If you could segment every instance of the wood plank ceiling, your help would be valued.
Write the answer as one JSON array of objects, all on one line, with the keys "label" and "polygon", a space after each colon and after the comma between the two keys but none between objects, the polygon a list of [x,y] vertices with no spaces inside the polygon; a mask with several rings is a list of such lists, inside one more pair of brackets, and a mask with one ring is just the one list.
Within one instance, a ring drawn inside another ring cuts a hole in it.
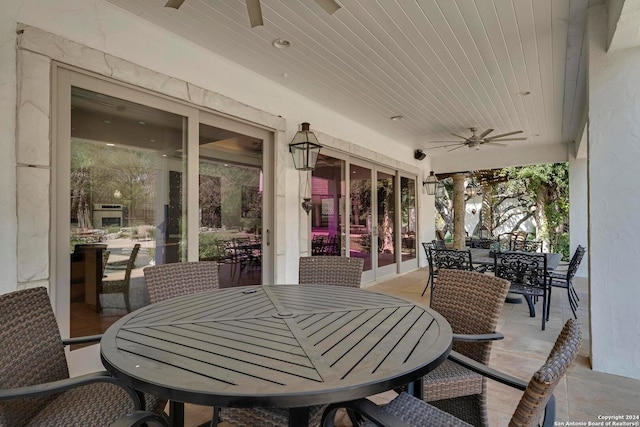
[{"label": "wood plank ceiling", "polygon": [[[588,0],[338,0],[341,8],[330,16],[312,0],[261,0],[264,26],[251,29],[244,0],[186,0],[179,10],[163,7],[167,0],[106,0],[112,4],[267,77],[332,109],[413,148],[428,150],[429,156],[452,155],[447,148],[431,149],[434,140],[455,140],[451,133],[467,136],[472,125],[482,131],[493,127],[493,135],[521,129],[528,140],[509,144],[556,144],[574,141],[584,111],[586,70],[585,31]],[[271,43],[276,39],[287,39],[292,45],[286,49],[275,49]],[[390,121],[391,116],[403,115],[403,120]]]}]

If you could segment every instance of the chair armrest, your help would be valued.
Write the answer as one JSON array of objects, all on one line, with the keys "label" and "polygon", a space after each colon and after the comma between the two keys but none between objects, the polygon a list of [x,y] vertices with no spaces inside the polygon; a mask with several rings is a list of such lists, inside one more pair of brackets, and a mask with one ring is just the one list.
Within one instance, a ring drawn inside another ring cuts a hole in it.
[{"label": "chair armrest", "polygon": [[126,386],[105,371],[101,371],[65,379],[42,384],[38,384],[30,386],[0,390],[0,402],[15,399],[22,399],[43,396],[63,392],[78,387],[94,383],[111,383],[121,387],[129,394],[133,401],[135,409],[142,408],[142,403],[137,393],[131,388]]},{"label": "chair armrest", "polygon": [[520,390],[524,390],[528,387],[528,382],[501,372],[491,368],[474,360],[454,351],[449,354],[448,358],[457,363],[465,367],[486,377],[501,383]]},{"label": "chair armrest", "polygon": [[412,427],[394,416],[394,415],[383,412],[382,408],[367,399],[359,399],[357,400],[333,404],[328,406],[324,413],[321,425],[324,427],[334,427],[333,420],[336,411],[340,408],[344,408],[348,411],[353,411],[373,422],[376,426],[387,427]]},{"label": "chair armrest", "polygon": [[496,340],[500,340],[504,339],[504,335],[500,333],[496,332],[484,334],[453,334],[453,341],[475,342],[479,342]]},{"label": "chair armrest", "polygon": [[95,335],[79,337],[64,339],[63,341],[63,345],[67,346],[68,345],[90,343],[94,342],[99,343],[101,339],[102,335],[101,334],[99,335]]},{"label": "chair armrest", "polygon": [[135,411],[135,412],[124,415],[110,425],[110,427],[135,427],[145,425],[151,426],[156,425],[163,427],[171,427],[166,416],[147,411]]}]

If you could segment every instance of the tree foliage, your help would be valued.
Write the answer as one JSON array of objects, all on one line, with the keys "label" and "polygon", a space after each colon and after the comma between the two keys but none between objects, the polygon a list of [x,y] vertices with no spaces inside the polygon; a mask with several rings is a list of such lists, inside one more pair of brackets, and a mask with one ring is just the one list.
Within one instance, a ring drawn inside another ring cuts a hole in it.
[{"label": "tree foliage", "polygon": [[[479,183],[483,190],[482,215],[482,225],[492,231],[497,230],[518,231],[524,222],[533,218],[536,224],[536,239],[545,241],[548,251],[564,253],[566,259],[569,254],[568,238],[569,196],[568,163],[555,163],[491,170],[477,171],[473,178]],[[453,186],[450,178],[442,180],[443,186],[441,193],[436,199],[436,204],[438,228],[446,232],[452,228],[452,210]]]}]

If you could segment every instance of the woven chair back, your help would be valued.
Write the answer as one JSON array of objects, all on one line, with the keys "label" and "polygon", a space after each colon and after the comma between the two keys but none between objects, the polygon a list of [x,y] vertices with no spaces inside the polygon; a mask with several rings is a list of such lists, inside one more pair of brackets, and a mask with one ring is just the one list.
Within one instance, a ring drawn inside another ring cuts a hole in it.
[{"label": "woven chair back", "polygon": [[135,266],[135,262],[140,249],[140,244],[135,244],[133,248],[128,261],[127,264],[124,281],[128,283],[130,280],[132,271]]},{"label": "woven chair back", "polygon": [[571,281],[575,275],[580,265],[586,251],[586,248],[579,245],[576,249],[575,253],[570,261],[567,271],[567,281]]},{"label": "woven chair back", "polygon": [[[450,324],[454,333],[467,334],[483,334],[495,330],[510,284],[507,280],[471,271],[441,269],[438,274],[437,285],[434,289],[431,302],[431,307],[443,316]],[[452,349],[483,364],[488,364],[491,347],[491,341],[486,342],[454,342]]]},{"label": "woven chair back", "polygon": [[556,342],[545,363],[533,376],[519,403],[509,424],[510,427],[525,427],[537,425],[544,412],[545,407],[558,383],[578,354],[581,342],[581,326],[576,319],[569,319],[563,328]]},{"label": "woven chair back", "polygon": [[[46,288],[39,287],[0,295],[0,367],[0,389],[7,389],[39,384],[68,378],[69,374],[62,341]],[[39,412],[52,397],[23,399],[4,402],[0,403],[0,426],[20,427],[27,424],[32,417]]]},{"label": "woven chair back", "polygon": [[332,256],[315,256],[311,257],[300,257],[299,270],[299,284],[321,284],[346,286],[359,288],[360,286],[364,260],[360,258],[356,258]]},{"label": "woven chair back", "polygon": [[219,288],[218,267],[218,263],[211,261],[175,263],[147,267],[143,270],[150,303],[153,303],[179,296],[187,295]]}]

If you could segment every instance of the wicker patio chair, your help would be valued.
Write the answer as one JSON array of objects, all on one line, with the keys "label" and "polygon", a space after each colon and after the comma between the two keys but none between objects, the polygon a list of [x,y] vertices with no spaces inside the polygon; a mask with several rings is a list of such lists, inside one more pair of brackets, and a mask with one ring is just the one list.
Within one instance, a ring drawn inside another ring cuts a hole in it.
[{"label": "wicker patio chair", "polygon": [[578,269],[587,249],[579,245],[571,259],[566,272],[550,272],[549,274],[551,281],[551,287],[549,290],[549,302],[551,298],[551,288],[556,287],[567,289],[568,300],[574,316],[577,320],[576,308],[577,310],[579,298],[573,286],[573,279]]},{"label": "wicker patio chair", "polygon": [[[497,371],[452,352],[449,357],[483,375],[514,388],[525,391],[511,419],[509,426],[515,427],[539,425],[544,413],[543,427],[553,426],[555,421],[555,400],[553,394],[554,389],[577,356],[581,341],[581,326],[575,319],[570,319],[565,325],[547,359],[543,366],[536,372],[528,383]],[[384,407],[379,407],[372,402],[366,399],[332,405],[328,407],[323,416],[323,427],[332,427],[336,409],[343,407],[355,411],[368,419],[363,425],[364,427],[379,426],[403,426],[420,427],[427,426],[466,427],[471,425],[458,418],[408,394],[402,393]]]},{"label": "wicker patio chair", "polygon": [[[106,426],[140,407],[139,397],[134,390],[121,384],[105,371],[70,378],[64,350],[65,345],[93,342],[99,342],[100,335],[62,340],[46,289],[39,287],[0,295],[0,395],[0,426],[7,427],[38,426]],[[145,407],[161,416],[167,401],[145,394]]]},{"label": "wicker patio chair", "polygon": [[355,258],[335,256],[314,256],[310,257],[300,257],[299,262],[299,284],[325,284],[346,286],[353,287],[360,287],[362,271],[363,270],[364,260],[360,258]]},{"label": "wicker patio chair", "polygon": [[[510,285],[507,280],[471,271],[442,269],[438,274],[438,282],[431,297],[431,307],[443,316],[450,324],[454,333],[453,350],[482,364],[488,365],[493,340],[502,339],[502,334],[496,333],[496,326]],[[423,377],[423,394],[426,401],[475,425],[487,425],[486,380],[480,375],[450,360],[446,360],[441,365]]]},{"label": "wicker patio chair", "polygon": [[125,305],[127,312],[131,312],[130,299],[130,282],[132,270],[134,268],[136,259],[140,248],[140,244],[135,244],[127,261],[124,279],[118,280],[102,280],[99,285],[98,292],[98,311],[102,311],[102,307],[99,296],[104,294],[119,293],[123,294]]},{"label": "wicker patio chair", "polygon": [[173,263],[147,267],[143,269],[150,304],[176,297],[219,288],[218,263],[211,261],[193,262]]}]

